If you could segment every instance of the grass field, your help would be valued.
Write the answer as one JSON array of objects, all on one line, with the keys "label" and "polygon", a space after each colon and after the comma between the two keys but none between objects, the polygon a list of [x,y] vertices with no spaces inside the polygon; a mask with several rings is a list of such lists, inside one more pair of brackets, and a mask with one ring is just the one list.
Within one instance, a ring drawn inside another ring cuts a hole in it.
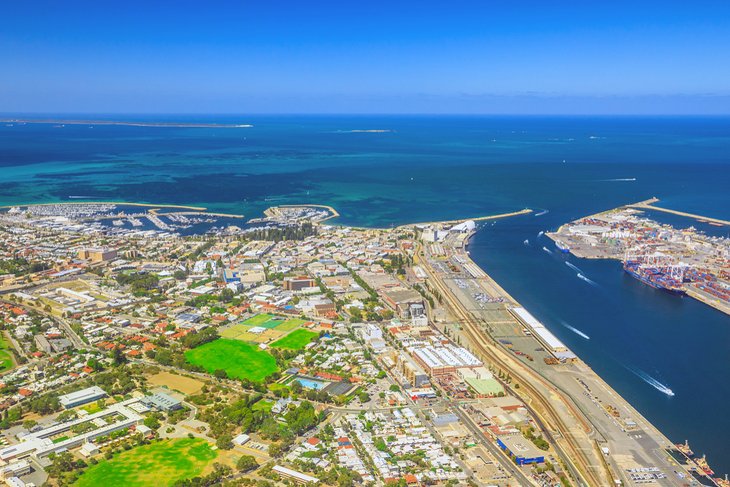
[{"label": "grass field", "polygon": [[286,332],[291,331],[301,327],[301,326],[309,321],[297,318],[289,318],[276,328],[278,329],[276,330]]},{"label": "grass field", "polygon": [[10,346],[6,339],[2,333],[0,333],[0,372],[3,372],[12,368],[13,366],[13,362],[12,353],[10,349]]},{"label": "grass field", "polygon": [[205,440],[197,438],[186,438],[182,439],[167,440],[142,446],[116,455],[110,460],[101,460],[99,464],[91,466],[78,480],[74,485],[81,487],[92,487],[102,485],[123,485],[128,487],[141,486],[165,486],[174,484],[178,480],[199,476],[205,469],[218,455]]},{"label": "grass field", "polygon": [[268,353],[261,350],[256,346],[243,341],[221,338],[185,352],[187,362],[200,366],[210,373],[220,369],[225,370],[230,377],[260,381],[269,375],[278,370],[275,359]]},{"label": "grass field", "polygon": [[275,340],[282,337],[285,333],[280,331],[277,329],[266,329],[261,333],[251,333],[249,330],[253,328],[242,323],[233,325],[221,331],[220,335],[224,338],[228,338],[255,343],[264,343]]},{"label": "grass field", "polygon": [[272,347],[279,348],[283,348],[297,350],[304,348],[307,344],[311,342],[314,337],[318,336],[318,333],[303,329],[298,329],[284,337],[271,344]]},{"label": "grass field", "polygon": [[269,329],[275,328],[282,324],[286,321],[284,318],[275,316],[270,314],[259,314],[248,319],[243,322],[243,324],[249,327],[257,326]]}]

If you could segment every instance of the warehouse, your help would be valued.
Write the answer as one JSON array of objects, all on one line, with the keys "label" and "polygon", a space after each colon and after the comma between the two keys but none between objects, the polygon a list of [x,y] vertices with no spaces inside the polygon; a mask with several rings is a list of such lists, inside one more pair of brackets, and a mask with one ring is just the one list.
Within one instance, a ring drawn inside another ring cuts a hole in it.
[{"label": "warehouse", "polygon": [[544,463],[544,453],[535,446],[527,439],[519,435],[512,435],[510,436],[502,436],[497,439],[497,445],[510,455],[515,456],[515,462],[519,465],[523,465],[539,463]]},{"label": "warehouse", "polygon": [[564,352],[569,351],[567,347],[539,321],[525,309],[521,307],[511,308],[512,314],[521,322],[525,325],[528,325],[540,342],[553,352]]}]

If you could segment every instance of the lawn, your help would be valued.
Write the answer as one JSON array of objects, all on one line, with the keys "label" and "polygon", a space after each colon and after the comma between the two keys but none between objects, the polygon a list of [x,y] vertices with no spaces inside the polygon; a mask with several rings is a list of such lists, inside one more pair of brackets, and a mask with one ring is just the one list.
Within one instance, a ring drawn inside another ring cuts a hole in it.
[{"label": "lawn", "polygon": [[102,410],[102,407],[97,403],[99,402],[94,402],[83,406],[79,409],[82,409],[86,411],[90,414],[93,414]]},{"label": "lawn", "polygon": [[318,336],[318,333],[303,329],[298,329],[271,344],[272,347],[279,348],[283,348],[295,350],[303,349],[307,344],[311,342],[313,338]]},{"label": "lawn", "polygon": [[278,331],[288,332],[297,329],[309,321],[298,318],[290,318],[285,321],[280,325],[277,328]]},{"label": "lawn", "polygon": [[153,443],[117,454],[110,460],[101,460],[99,464],[91,466],[78,480],[75,485],[81,487],[91,487],[101,485],[123,485],[128,487],[141,486],[161,486],[172,485],[178,480],[200,476],[206,468],[218,455],[205,440],[197,438],[184,438]]},{"label": "lawn", "polygon": [[274,328],[280,325],[285,321],[284,318],[274,316],[274,315],[264,313],[254,316],[244,321],[243,324],[247,326],[252,327],[256,326],[265,328],[269,329]]},{"label": "lawn", "polygon": [[243,323],[248,326],[260,326],[264,323],[270,320],[275,317],[273,315],[264,313],[265,314],[259,314],[249,318],[244,321]]},{"label": "lawn", "polygon": [[263,411],[270,412],[274,404],[272,401],[264,400],[260,400],[254,404],[251,408],[254,411],[262,410]]},{"label": "lawn", "polygon": [[9,345],[4,337],[0,331],[0,373],[13,367],[13,362],[12,353],[9,348]]},{"label": "lawn", "polygon": [[260,381],[278,370],[275,359],[268,352],[261,350],[256,346],[239,340],[221,338],[196,348],[186,351],[185,355],[188,362],[202,367],[211,374],[220,369],[225,370],[230,377]]}]

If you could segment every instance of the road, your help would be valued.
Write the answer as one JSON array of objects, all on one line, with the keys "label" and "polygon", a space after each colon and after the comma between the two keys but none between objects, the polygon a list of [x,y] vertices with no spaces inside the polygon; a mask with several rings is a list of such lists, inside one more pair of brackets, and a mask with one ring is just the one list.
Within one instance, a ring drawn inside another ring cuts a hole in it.
[{"label": "road", "polygon": [[[442,295],[445,303],[461,326],[461,336],[474,352],[509,374],[521,387],[515,394],[523,400],[539,423],[574,477],[582,485],[612,485],[616,477],[629,484],[627,468],[658,467],[668,477],[655,482],[660,485],[684,485],[685,481],[673,475],[674,471],[683,469],[669,459],[664,449],[671,446],[670,442],[586,365],[578,360],[575,365],[541,366],[542,360],[530,361],[516,355],[492,336],[493,328],[515,328],[515,343],[531,343],[530,353],[541,345],[532,336],[526,337],[521,331],[523,327],[504,310],[507,322],[489,322],[490,314],[469,292],[473,290],[460,288],[453,283],[460,276],[468,276],[482,292],[493,298],[501,298],[501,309],[520,305],[480,269],[476,277],[469,275],[465,268],[473,264],[463,248],[444,244],[448,259],[457,255],[464,268],[456,275],[429,253],[428,247],[416,250],[416,256],[421,256],[419,263],[427,273],[432,286]],[[599,404],[612,404],[622,413],[622,417],[634,419],[638,425],[636,431],[628,431]],[[616,455],[604,456],[598,446],[608,445]],[[576,378],[583,380],[590,391],[584,390]]]}]

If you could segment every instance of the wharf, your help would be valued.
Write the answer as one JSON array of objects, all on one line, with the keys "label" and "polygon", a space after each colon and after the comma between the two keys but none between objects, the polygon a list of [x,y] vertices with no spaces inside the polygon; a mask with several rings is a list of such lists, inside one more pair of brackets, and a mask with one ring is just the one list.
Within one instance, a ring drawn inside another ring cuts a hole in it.
[{"label": "wharf", "polygon": [[[674,447],[671,442],[586,364],[577,358],[559,365],[543,365],[535,337],[520,331],[524,327],[515,320],[503,321],[510,316],[509,310],[520,306],[516,299],[504,290],[487,273],[479,273],[470,280],[462,276],[469,274],[467,268],[475,265],[464,248],[450,248],[445,257],[430,255],[427,245],[416,251],[417,261],[428,274],[432,284],[444,298],[444,302],[459,325],[461,336],[468,349],[513,378],[519,385],[519,392],[512,387],[512,392],[520,397],[534,416],[579,485],[614,485],[618,479],[630,484],[627,472],[632,468],[657,468],[667,473],[683,468],[661,453]],[[491,298],[501,298],[501,302],[482,307],[471,297],[474,292],[486,292]],[[605,411],[604,404],[609,404],[625,418],[636,425],[629,429]],[[458,262],[463,270],[457,272],[433,263],[444,259],[453,263]],[[657,481],[657,485],[683,485],[679,479],[668,476]],[[469,291],[455,284],[456,279],[468,283]],[[498,338],[507,338],[512,348],[507,348]],[[605,447],[612,453],[607,456],[601,451]],[[535,360],[525,358],[526,354],[535,355]]]}]

